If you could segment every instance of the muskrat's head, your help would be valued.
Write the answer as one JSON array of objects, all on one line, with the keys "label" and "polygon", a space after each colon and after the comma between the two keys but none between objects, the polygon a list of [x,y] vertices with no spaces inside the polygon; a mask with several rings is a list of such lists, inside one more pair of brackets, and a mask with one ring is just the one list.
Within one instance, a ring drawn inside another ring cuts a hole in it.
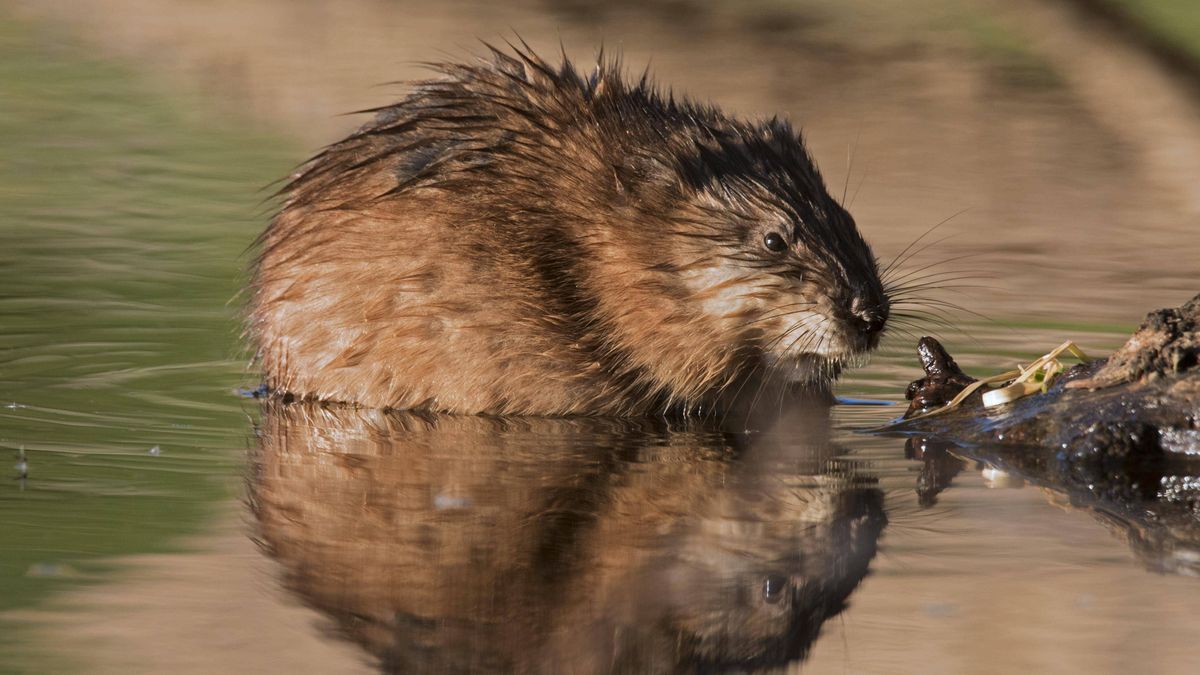
[{"label": "muskrat's head", "polygon": [[878,344],[889,317],[889,302],[875,258],[849,213],[829,194],[798,133],[784,120],[748,123],[723,116],[714,109],[670,102],[656,109],[654,105],[629,105],[627,101],[649,95],[626,91],[624,104],[611,111],[615,127],[632,128],[617,167],[617,189],[632,212],[624,215],[644,242],[643,265],[664,271],[664,286],[675,286],[678,311],[696,317],[693,337],[714,349],[750,354],[759,372],[778,373],[791,380],[825,380],[836,375],[844,364],[860,360]]}]

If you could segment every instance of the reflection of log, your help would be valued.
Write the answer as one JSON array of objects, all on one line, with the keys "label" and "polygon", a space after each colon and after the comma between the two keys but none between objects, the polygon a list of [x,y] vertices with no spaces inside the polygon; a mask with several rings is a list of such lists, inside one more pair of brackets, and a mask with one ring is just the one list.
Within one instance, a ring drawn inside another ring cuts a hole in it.
[{"label": "reflection of log", "polygon": [[[1061,498],[1055,502],[1087,511],[1121,538],[1126,540],[1134,553],[1151,570],[1200,576],[1200,462],[1169,461],[1158,467],[1133,467],[1129,470],[1113,470],[1087,462],[1072,461],[1064,455],[1047,449],[984,445],[954,446],[945,441],[921,437],[910,437],[908,442],[925,448],[926,474],[939,470],[950,458],[959,457],[958,466],[963,466],[964,460],[978,461],[1018,479],[1046,489]],[[948,481],[939,487],[948,487]]]},{"label": "reflection of log", "polygon": [[917,479],[916,490],[920,507],[930,507],[936,504],[938,495],[950,486],[951,482],[966,466],[966,462],[950,452],[952,444],[930,438],[913,436],[905,440],[905,459],[921,461],[923,465]]},{"label": "reflection of log", "polygon": [[711,665],[763,665],[798,658],[863,577],[884,523],[881,492],[823,444],[800,452],[764,446],[685,424],[589,419],[507,419],[400,414],[296,404],[267,403],[249,494],[264,547],[285,568],[287,586],[395,672],[685,672]]},{"label": "reflection of log", "polygon": [[[986,463],[1067,496],[1071,504],[1087,509],[1128,536],[1132,548],[1153,569],[1200,573],[1200,299],[1199,295],[1180,308],[1153,311],[1126,344],[1110,358],[1071,369],[1058,378],[1046,393],[1035,394],[995,408],[982,408],[978,392],[969,396],[957,410],[900,421],[882,431],[909,435],[910,447],[955,447],[952,453]],[[946,402],[967,384],[950,357],[930,338],[923,338],[920,351],[927,375],[909,386],[910,400]],[[925,473],[940,479],[945,469],[927,465]],[[948,477],[930,489],[933,495],[948,484]]]}]

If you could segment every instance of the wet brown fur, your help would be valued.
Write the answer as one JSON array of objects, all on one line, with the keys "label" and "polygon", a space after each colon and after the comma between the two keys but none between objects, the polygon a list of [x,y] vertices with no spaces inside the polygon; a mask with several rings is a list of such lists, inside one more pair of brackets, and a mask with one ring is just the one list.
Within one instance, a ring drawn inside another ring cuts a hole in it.
[{"label": "wet brown fur", "polygon": [[[618,64],[601,59],[593,75],[581,75],[568,60],[555,68],[522,47],[470,64],[439,64],[440,78],[422,82],[400,103],[375,110],[375,119],[307,162],[284,189],[285,203],[261,238],[248,326],[269,388],[301,397],[354,402],[373,407],[499,414],[630,414],[701,409],[737,392],[754,390],[783,364],[813,353],[813,380],[827,380],[842,362],[875,346],[849,325],[849,306],[857,298],[885,304],[874,258],[846,212],[828,194],[797,133],[779,119],[754,124],[730,118],[711,107],[673,100],[646,82],[625,82]],[[768,231],[785,236],[788,251],[773,254],[762,245]]]}]

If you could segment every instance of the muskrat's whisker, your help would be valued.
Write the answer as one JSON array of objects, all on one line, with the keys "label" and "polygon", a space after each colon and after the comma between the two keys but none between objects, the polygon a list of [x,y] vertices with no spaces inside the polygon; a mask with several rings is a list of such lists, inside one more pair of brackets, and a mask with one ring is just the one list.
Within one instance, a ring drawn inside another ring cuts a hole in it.
[{"label": "muskrat's whisker", "polygon": [[765,369],[762,378],[758,381],[757,389],[752,399],[750,404],[747,408],[747,423],[749,420],[749,416],[756,406],[759,399],[767,386],[772,380],[776,366],[772,364]]},{"label": "muskrat's whisker", "polygon": [[807,309],[799,309],[787,311],[779,311],[785,308],[802,306],[809,307],[817,303],[810,301],[790,303],[773,308],[770,312],[777,312],[773,314],[769,313],[735,326],[732,328],[741,329],[766,320],[782,318],[808,311]]},{"label": "muskrat's whisker", "polygon": [[750,371],[745,377],[737,391],[731,400],[736,401],[742,396],[742,391],[749,382],[754,379],[758,372],[762,371],[762,376],[758,382],[758,388],[748,407],[746,407],[746,419],[743,420],[742,425],[745,426],[750,420],[750,415],[754,410],[755,403],[773,374],[772,366],[763,362],[760,360]]},{"label": "muskrat's whisker", "polygon": [[733,402],[737,401],[745,387],[764,366],[763,362],[760,360],[751,367],[751,370],[742,377],[738,388],[728,400],[728,406],[720,421],[721,426],[724,426],[729,414],[734,408]]},{"label": "muskrat's whisker", "polygon": [[909,325],[919,330],[925,329],[925,324],[931,324],[952,330],[961,330],[946,318],[942,316],[937,316],[923,312],[915,314],[894,314],[891,320],[904,321]]},{"label": "muskrat's whisker", "polygon": [[745,381],[755,373],[760,367],[762,362],[761,359],[750,359],[751,365],[748,370],[744,366],[740,366],[726,375],[725,382],[716,389],[716,395],[713,400],[720,400],[731,386],[736,382],[741,381],[738,392],[735,392],[734,398],[745,385]]},{"label": "muskrat's whisker", "polygon": [[945,311],[939,308],[927,307],[919,306],[910,304],[906,311],[895,313],[896,316],[905,316],[916,319],[923,320],[937,321],[948,327],[953,325],[951,318]]},{"label": "muskrat's whisker", "polygon": [[[824,341],[828,336],[826,331],[821,330],[830,319],[824,315],[813,329],[796,337],[782,352],[790,354],[798,342],[803,339],[811,341],[815,337],[820,337],[820,342],[815,346],[818,350],[824,346]],[[810,342],[805,342],[800,347],[805,350],[811,346]]]},{"label": "muskrat's whisker", "polygon": [[939,269],[931,269],[939,265],[929,265],[924,267],[906,271],[901,275],[888,279],[884,283],[887,288],[898,288],[927,279],[936,278],[953,275],[973,275],[983,278],[998,278],[996,274],[982,270],[964,267],[958,267]]},{"label": "muskrat's whisker", "polygon": [[850,198],[850,203],[844,206],[847,210],[851,208],[859,192],[863,186],[869,172],[869,165],[864,168],[864,172],[858,183],[854,192]]},{"label": "muskrat's whisker", "polygon": [[[920,336],[930,335],[941,340],[944,338],[943,333],[937,328],[932,328],[928,326],[911,324],[898,324],[896,328],[897,332],[904,334],[904,342],[917,341]],[[893,335],[886,335],[881,343],[893,344],[893,339],[900,340],[901,336],[899,334]]]},{"label": "muskrat's whisker", "polygon": [[955,331],[976,344],[980,344],[979,340],[973,335],[955,323],[951,321],[949,316],[938,310],[932,308],[928,308],[916,314],[909,314],[910,318],[932,322],[949,330]]},{"label": "muskrat's whisker", "polygon": [[920,322],[924,319],[914,315],[894,314],[889,319],[889,328],[894,325],[899,326],[907,326],[920,329],[922,326]]},{"label": "muskrat's whisker", "polygon": [[943,291],[957,293],[961,295],[966,295],[965,289],[975,291],[981,289],[997,290],[1001,287],[994,284],[980,283],[954,283],[958,281],[971,281],[971,279],[953,279],[949,280],[934,280],[923,282],[919,285],[914,284],[913,286],[888,292],[888,300],[896,300],[922,296],[929,293]]},{"label": "muskrat's whisker", "polygon": [[889,294],[889,299],[894,305],[897,300],[908,300],[914,298],[921,299],[925,293],[932,291],[941,291],[963,295],[969,295],[966,290],[999,290],[998,286],[983,284],[948,284],[932,282]]},{"label": "muskrat's whisker", "polygon": [[939,283],[947,283],[957,281],[990,281],[998,279],[998,275],[970,271],[958,269],[959,270],[946,270],[934,273],[925,274],[905,281],[905,283],[885,286],[885,290],[890,293],[900,292],[916,287],[920,284]]},{"label": "muskrat's whisker", "polygon": [[928,328],[922,320],[916,317],[898,316],[893,316],[889,321],[889,325],[888,329],[905,330],[910,328],[918,331],[922,331]]},{"label": "muskrat's whisker", "polygon": [[[902,337],[914,341],[918,339],[916,335],[911,332],[903,323],[885,331],[881,338],[881,342],[894,338]],[[894,330],[902,335],[894,335],[890,333],[890,330]]]},{"label": "muskrat's whisker", "polygon": [[960,235],[962,233],[953,233],[940,238],[926,243],[919,248],[910,252],[902,259],[893,261],[885,275],[890,275],[902,270],[905,264],[934,247]]},{"label": "muskrat's whisker", "polygon": [[966,313],[991,323],[999,325],[999,322],[987,315],[952,302],[941,299],[929,298],[921,298],[916,300],[908,299],[902,299],[898,304],[902,306],[923,307],[928,310],[934,309],[929,305],[934,305],[949,309]]},{"label": "muskrat's whisker", "polygon": [[902,258],[916,245],[923,240],[929,235],[958,216],[970,210],[970,206],[957,212],[937,223],[928,229],[914,240],[896,256],[891,261],[879,275],[884,278],[895,267],[902,262]]},{"label": "muskrat's whisker", "polygon": [[[957,255],[947,258],[943,258],[925,263],[918,267],[907,270],[896,267],[890,268],[890,273],[896,274],[901,273],[905,274],[919,272],[928,269],[963,260],[975,258],[985,255],[986,252],[976,252]],[[895,277],[889,277],[881,280],[894,281]]]},{"label": "muskrat's whisker", "polygon": [[[902,334],[898,333],[890,336],[882,342],[888,349],[896,346],[902,349],[904,344],[905,345],[919,340],[918,333],[913,333],[910,331],[906,331]],[[920,331],[919,334],[923,336],[932,336],[940,340],[944,337],[936,331]]]},{"label": "muskrat's whisker", "polygon": [[983,284],[960,284],[954,282],[970,282],[988,280],[987,278],[976,275],[960,275],[958,276],[943,276],[936,278],[932,277],[915,280],[911,283],[901,287],[886,289],[889,297],[895,297],[899,295],[926,289],[972,287],[988,287]]},{"label": "muskrat's whisker", "polygon": [[797,323],[782,332],[777,336],[766,343],[763,348],[764,352],[769,351],[784,339],[785,339],[795,331],[803,329],[807,327],[804,323]]},{"label": "muskrat's whisker", "polygon": [[[1000,325],[995,320],[986,315],[950,301],[929,296],[929,292],[941,292],[952,293],[967,297],[971,296],[970,290],[998,290],[998,287],[990,284],[958,283],[952,282],[996,278],[992,275],[948,270],[925,275],[910,280],[904,284],[888,288],[886,292],[893,308],[921,308],[939,316],[943,325],[962,332],[951,320],[948,315],[939,310],[947,309],[966,313],[993,324]],[[926,313],[926,320],[933,318]]]},{"label": "muskrat's whisker", "polygon": [[[957,261],[977,257],[981,253],[972,253],[930,263],[911,270],[903,271],[893,263],[885,274],[884,288],[893,310],[906,307],[921,310],[907,315],[911,322],[905,322],[906,314],[902,311],[893,311],[891,317],[900,325],[907,324],[915,329],[925,330],[915,322],[929,322],[960,333],[974,342],[979,341],[953,322],[951,318],[941,310],[946,308],[960,310],[992,322],[991,318],[948,301],[927,297],[930,291],[958,293],[967,296],[966,290],[995,289],[990,285],[958,282],[995,278],[996,275],[958,268],[938,270],[934,268]],[[907,255],[902,254],[904,261],[910,260],[915,255],[949,237],[945,237]]]},{"label": "muskrat's whisker", "polygon": [[854,155],[861,132],[861,130],[856,137],[854,145],[847,145],[847,164],[843,190],[839,204],[846,209],[846,200],[850,179],[852,172]]},{"label": "muskrat's whisker", "polygon": [[[885,286],[894,286],[922,272],[963,260],[981,256],[984,253],[970,253],[932,262],[912,269],[906,270],[899,268],[893,269],[891,273],[900,276],[890,276],[881,280]],[[950,270],[938,270],[936,274],[955,273],[965,273],[972,270],[961,268],[955,268]]]},{"label": "muskrat's whisker", "polygon": [[733,330],[742,330],[753,326],[764,321],[775,319],[782,319],[804,313],[809,310],[803,309],[799,309],[793,311],[780,313],[772,316],[763,317],[745,322],[745,323],[732,327]]},{"label": "muskrat's whisker", "polygon": [[[769,350],[781,342],[798,329],[808,329],[807,334],[814,334],[829,321],[828,315],[818,315],[819,319],[815,326],[804,323],[798,323],[789,328],[766,344],[765,350]],[[784,350],[784,354],[790,352],[793,344],[806,334],[806,333],[801,333],[788,348]]]},{"label": "muskrat's whisker", "polygon": [[893,310],[889,318],[889,324],[894,320],[901,320],[905,319],[918,321],[934,317],[927,317],[924,313],[919,310],[911,311],[897,311]]}]

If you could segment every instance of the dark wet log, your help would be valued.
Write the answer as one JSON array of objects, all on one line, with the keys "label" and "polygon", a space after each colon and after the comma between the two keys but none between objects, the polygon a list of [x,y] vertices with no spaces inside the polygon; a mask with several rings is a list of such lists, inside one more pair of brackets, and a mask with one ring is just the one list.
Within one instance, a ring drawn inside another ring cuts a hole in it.
[{"label": "dark wet log", "polygon": [[914,416],[926,402],[933,404],[950,399],[970,382],[936,340],[923,337],[918,348],[927,375],[909,385],[908,398],[913,402],[905,419],[887,428],[891,431],[927,434],[966,444],[1051,448],[1077,458],[1093,456],[1112,462],[1143,461],[1168,456],[1200,458],[1200,294],[1182,307],[1151,312],[1137,332],[1110,358],[1071,368],[1057,378],[1045,393],[1037,393],[1000,406],[983,408],[979,395],[969,397],[956,409],[932,416]]}]

